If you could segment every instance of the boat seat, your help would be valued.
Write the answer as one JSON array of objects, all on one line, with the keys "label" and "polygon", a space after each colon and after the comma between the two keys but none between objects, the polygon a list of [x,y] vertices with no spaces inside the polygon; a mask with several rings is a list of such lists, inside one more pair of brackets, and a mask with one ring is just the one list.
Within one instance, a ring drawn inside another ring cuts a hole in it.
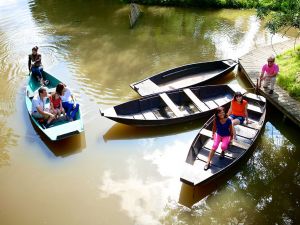
[{"label": "boat seat", "polygon": [[146,112],[142,112],[142,113],[146,120],[156,120],[157,118],[153,112],[151,111],[144,111]]},{"label": "boat seat", "polygon": [[199,110],[203,112],[204,111],[208,111],[209,109],[210,108],[206,106],[205,103],[204,103],[200,100],[199,99],[190,89],[186,88],[187,89],[183,89],[184,93],[186,94]]},{"label": "boat seat", "polygon": [[139,83],[134,85],[134,86],[142,96],[148,95],[151,94],[158,92],[160,92],[160,90],[158,86],[153,82],[149,79],[145,80]]},{"label": "boat seat", "polygon": [[135,114],[133,115],[134,119],[143,120],[145,120],[144,116],[141,114]]},{"label": "boat seat", "polygon": [[211,109],[217,108],[218,107],[217,103],[216,103],[212,100],[207,101],[203,102]]},{"label": "boat seat", "polygon": [[178,108],[174,103],[169,97],[166,93],[161,93],[163,94],[159,94],[159,95],[161,98],[165,103],[171,110],[175,115],[177,117],[183,117],[184,115]]},{"label": "boat seat", "polygon": [[265,103],[266,101],[266,99],[262,96],[251,93],[248,93],[244,94],[244,96],[250,99],[257,100],[255,101],[260,101]]},{"label": "boat seat", "polygon": [[225,97],[222,98],[220,98],[214,99],[214,101],[218,106],[222,106],[231,101],[227,98]]},{"label": "boat seat", "polygon": [[[240,141],[234,140],[232,140],[231,145],[241,148],[246,149],[247,149],[251,146],[248,144]],[[201,134],[208,137],[212,137],[212,131],[211,131],[207,129],[204,128],[200,130],[200,134]]]},{"label": "boat seat", "polygon": [[248,103],[248,110],[255,111],[253,112],[263,113],[263,109],[259,106],[258,106]]}]

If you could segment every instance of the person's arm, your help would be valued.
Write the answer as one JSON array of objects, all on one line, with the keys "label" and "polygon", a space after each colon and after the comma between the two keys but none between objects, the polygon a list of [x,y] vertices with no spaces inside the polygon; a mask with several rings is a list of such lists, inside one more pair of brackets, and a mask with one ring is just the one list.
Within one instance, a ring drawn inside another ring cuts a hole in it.
[{"label": "person's arm", "polygon": [[265,64],[262,68],[260,76],[260,80],[263,80],[264,78],[265,68]]},{"label": "person's arm", "polygon": [[216,126],[216,120],[215,118],[213,122],[212,133],[212,137],[211,138],[213,139],[217,129]]},{"label": "person's arm", "polygon": [[50,109],[54,111],[54,107],[52,102],[50,100]]},{"label": "person's arm", "polygon": [[71,98],[73,102],[73,108],[77,107],[76,106],[76,101],[74,96],[71,92]]},{"label": "person's arm", "polygon": [[60,111],[62,111],[63,110],[62,101],[60,101]]},{"label": "person's arm", "polygon": [[31,56],[29,54],[28,61],[28,67],[30,73],[31,71]]},{"label": "person's arm", "polygon": [[230,107],[227,113],[227,116],[230,116],[232,112],[232,103],[231,101]]},{"label": "person's arm", "polygon": [[249,123],[248,116],[248,112],[247,107],[248,109],[248,103],[246,103],[245,108],[245,113],[244,111],[245,115],[246,123],[247,125]]},{"label": "person's arm", "polygon": [[232,123],[231,123],[229,128],[231,140],[233,140],[233,127]]},{"label": "person's arm", "polygon": [[274,70],[273,74],[270,75],[273,76],[277,76],[279,71],[279,69],[278,65],[275,65],[274,63]]}]

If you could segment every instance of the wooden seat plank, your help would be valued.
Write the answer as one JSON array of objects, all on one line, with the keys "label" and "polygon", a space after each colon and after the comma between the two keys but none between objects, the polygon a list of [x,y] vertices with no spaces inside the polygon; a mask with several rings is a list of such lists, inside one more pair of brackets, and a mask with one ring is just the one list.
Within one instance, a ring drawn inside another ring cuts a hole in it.
[{"label": "wooden seat plank", "polygon": [[[250,144],[242,142],[243,141],[233,140],[232,139],[231,145],[235,146],[240,148],[247,149],[250,147]],[[200,130],[200,134],[201,134],[208,137],[212,137],[212,131],[211,131],[207,129],[204,128]]]},{"label": "wooden seat plank", "polygon": [[261,107],[260,106],[256,106],[252,104],[248,103],[248,110],[254,111],[259,113],[263,113],[263,111]]},{"label": "wooden seat plank", "polygon": [[211,109],[217,108],[219,106],[212,100],[208,100],[210,101],[204,101],[205,104]]},{"label": "wooden seat plank", "polygon": [[157,118],[153,112],[151,111],[145,111],[142,113],[146,120],[156,120]]},{"label": "wooden seat plank", "polygon": [[224,97],[225,98],[222,98],[214,99],[214,101],[218,106],[222,106],[229,102],[230,100]]},{"label": "wooden seat plank", "polygon": [[184,92],[190,99],[200,111],[208,111],[210,108],[195,95],[190,89],[186,88],[187,89],[183,89]]},{"label": "wooden seat plank", "polygon": [[243,95],[250,99],[256,100],[257,101],[266,102],[266,99],[262,96],[251,93],[247,93]]},{"label": "wooden seat plank", "polygon": [[161,97],[161,98],[170,109],[175,115],[177,117],[183,117],[184,115],[177,107],[169,97],[166,93],[162,93],[158,95]]},{"label": "wooden seat plank", "polygon": [[142,95],[147,95],[159,92],[161,91],[159,87],[153,82],[149,79],[148,79],[146,80],[145,80],[135,85],[135,86]]},{"label": "wooden seat plank", "polygon": [[133,115],[134,119],[143,120],[145,120],[144,116],[141,114],[135,114]]},{"label": "wooden seat plank", "polygon": [[[244,153],[244,149],[233,145],[230,145],[228,149],[228,150],[225,151],[225,155],[228,157],[232,158],[236,158],[242,154]],[[213,144],[214,141],[212,139],[208,139],[204,146],[206,148],[209,150],[212,148]],[[215,151],[219,154],[221,154],[222,149],[221,148],[221,144],[217,147],[219,148]]]}]

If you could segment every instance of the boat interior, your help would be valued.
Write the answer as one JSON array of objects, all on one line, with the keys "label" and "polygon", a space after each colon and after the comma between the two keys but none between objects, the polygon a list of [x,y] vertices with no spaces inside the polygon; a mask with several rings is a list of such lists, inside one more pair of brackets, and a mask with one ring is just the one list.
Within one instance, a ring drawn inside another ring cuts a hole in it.
[{"label": "boat interior", "polygon": [[206,86],[199,88],[186,88],[186,89],[153,95],[137,100],[131,101],[114,107],[116,112],[117,116],[130,118],[133,119],[150,120],[165,119],[169,119],[188,116],[199,113],[208,112],[220,106],[223,106],[229,103],[233,97],[234,92],[229,86],[225,85],[219,86]]},{"label": "boat interior", "polygon": [[[258,101],[253,94],[248,94],[248,97],[244,98],[248,101],[248,113],[250,124],[237,125],[235,126],[236,136],[236,140],[232,141],[229,148],[225,153],[225,157],[220,161],[221,150],[222,152],[220,145],[214,155],[211,162],[211,166],[208,171],[204,171],[204,167],[207,161],[208,156],[211,148],[213,144],[212,135],[212,124],[213,118],[208,121],[206,126],[201,129],[198,136],[194,141],[190,149],[187,157],[185,166],[186,168],[185,173],[182,175],[181,180],[186,183],[193,183],[193,185],[197,185],[204,181],[213,174],[217,173],[224,168],[228,166],[234,161],[241,156],[248,150],[255,140],[259,132],[262,127],[265,115],[265,101]],[[193,173],[193,171],[198,171],[197,173]]]},{"label": "boat interior", "polygon": [[[38,94],[38,90],[40,87],[40,83],[35,78],[31,76],[30,78],[30,82],[28,84],[29,88],[27,90],[27,95],[30,100],[29,110],[31,113],[31,107],[32,107],[31,103],[34,96]],[[58,82],[59,81],[51,77],[46,73],[44,73],[44,79],[46,79],[50,82],[45,87],[47,91],[48,95],[50,95],[54,93],[56,89],[56,86]],[[49,127],[53,127],[68,123],[70,121],[66,120],[65,116],[61,115],[61,116],[53,121]],[[37,119],[33,117],[31,118],[38,123],[41,127],[45,129],[45,125],[47,121],[44,119]],[[48,97],[46,100],[45,108],[50,108],[50,101]],[[76,115],[76,120],[80,119],[80,114],[78,111]]]}]

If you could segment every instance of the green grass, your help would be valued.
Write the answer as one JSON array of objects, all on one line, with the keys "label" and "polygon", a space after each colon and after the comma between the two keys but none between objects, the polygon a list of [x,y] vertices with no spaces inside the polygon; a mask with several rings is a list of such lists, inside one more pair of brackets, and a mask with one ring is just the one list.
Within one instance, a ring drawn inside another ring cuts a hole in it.
[{"label": "green grass", "polygon": [[300,101],[300,45],[296,47],[296,50],[293,49],[286,52],[282,54],[277,56],[276,60],[278,65],[279,65],[280,70],[279,74],[277,78],[277,84],[289,93],[289,95]]}]

